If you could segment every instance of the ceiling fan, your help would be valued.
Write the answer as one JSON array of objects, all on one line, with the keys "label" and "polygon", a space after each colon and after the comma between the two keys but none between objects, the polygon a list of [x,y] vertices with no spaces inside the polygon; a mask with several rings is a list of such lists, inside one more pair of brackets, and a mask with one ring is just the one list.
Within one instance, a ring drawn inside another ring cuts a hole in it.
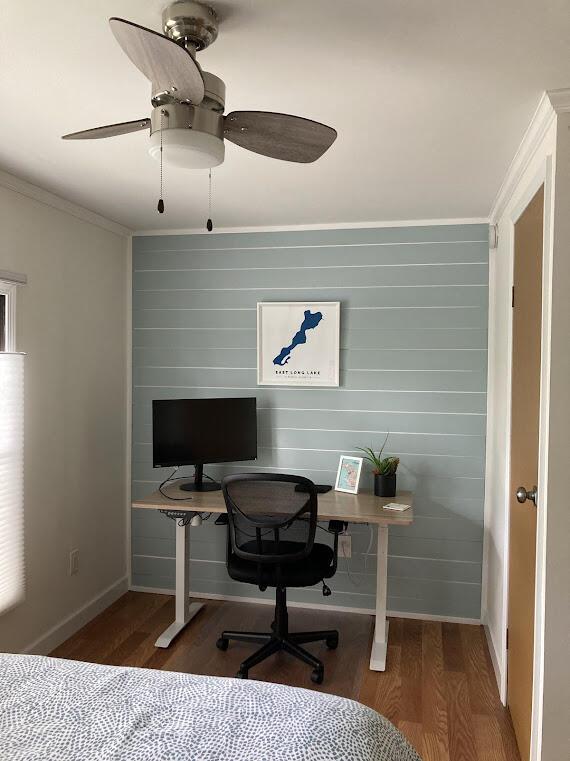
[{"label": "ceiling fan", "polygon": [[234,111],[224,116],[225,84],[219,77],[202,70],[196,59],[196,53],[206,48],[218,37],[219,20],[213,8],[193,0],[177,0],[165,8],[162,15],[164,35],[129,21],[114,17],[110,19],[111,29],[117,41],[130,60],[151,82],[151,117],[99,127],[65,135],[65,140],[106,138],[146,129],[150,130],[150,155],[157,159],[162,157],[165,162],[188,168],[210,168],[224,162],[224,139],[246,149],[265,156],[292,162],[310,163],[321,157],[336,139],[337,133],[333,128],[311,120],[286,114],[258,111]]}]

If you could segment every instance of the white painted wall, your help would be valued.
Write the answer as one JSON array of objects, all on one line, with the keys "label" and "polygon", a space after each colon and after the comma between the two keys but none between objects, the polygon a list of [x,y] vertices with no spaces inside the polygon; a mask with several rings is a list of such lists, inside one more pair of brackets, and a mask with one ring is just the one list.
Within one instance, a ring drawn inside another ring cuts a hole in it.
[{"label": "white painted wall", "polygon": [[551,329],[550,407],[548,418],[548,461],[546,474],[548,489],[546,497],[548,505],[545,539],[544,610],[543,694],[542,717],[542,761],[562,759],[570,748],[570,502],[568,494],[568,474],[570,459],[570,225],[570,113],[566,112],[559,115],[557,132],[555,194],[555,223],[553,231],[553,251]]},{"label": "white painted wall", "polygon": [[[499,246],[490,252],[489,356],[486,490],[485,511],[483,620],[486,624],[489,644],[497,673],[502,700],[506,698],[506,635],[508,568],[507,543],[508,534],[511,366],[513,255],[514,223],[534,194],[546,178],[547,168],[555,159],[556,123],[554,112],[549,102],[544,101],[536,115],[534,124],[523,142],[498,200],[491,221],[498,226]],[[548,193],[545,198],[545,206],[549,204]]]},{"label": "white painted wall", "polygon": [[[17,299],[17,350],[26,352],[25,495],[25,538],[26,596],[24,602],[0,617],[0,651],[47,650],[126,588],[126,540],[125,495],[126,484],[127,238],[79,218],[73,206],[11,179],[0,177],[0,269],[26,273],[29,284],[19,287]],[[80,572],[71,578],[68,574],[68,556],[72,547],[80,550]]]},{"label": "white painted wall", "polygon": [[[544,97],[500,192],[491,219],[499,227],[499,247],[490,254],[489,368],[483,615],[502,699],[506,700],[506,631],[507,625],[510,416],[513,255],[514,224],[540,185],[545,183],[545,235],[544,240],[541,393],[541,428],[539,461],[534,686],[531,755],[532,760],[554,761],[562,757],[570,744],[567,717],[570,704],[569,642],[570,618],[568,583],[570,578],[568,501],[565,493],[570,452],[570,402],[568,398],[569,382],[570,312],[567,295],[570,284],[570,227],[568,219],[570,204],[570,121],[567,113],[556,113],[550,98]],[[570,91],[551,98],[558,109],[570,103]]]}]

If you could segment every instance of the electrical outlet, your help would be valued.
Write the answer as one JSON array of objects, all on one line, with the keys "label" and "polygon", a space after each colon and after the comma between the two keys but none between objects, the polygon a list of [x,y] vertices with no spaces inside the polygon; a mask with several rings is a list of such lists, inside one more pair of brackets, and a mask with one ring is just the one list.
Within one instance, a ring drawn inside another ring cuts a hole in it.
[{"label": "electrical outlet", "polygon": [[79,549],[72,549],[69,554],[69,565],[68,572],[69,576],[75,575],[79,573]]},{"label": "electrical outlet", "polygon": [[339,555],[344,558],[351,558],[351,534],[339,534]]}]

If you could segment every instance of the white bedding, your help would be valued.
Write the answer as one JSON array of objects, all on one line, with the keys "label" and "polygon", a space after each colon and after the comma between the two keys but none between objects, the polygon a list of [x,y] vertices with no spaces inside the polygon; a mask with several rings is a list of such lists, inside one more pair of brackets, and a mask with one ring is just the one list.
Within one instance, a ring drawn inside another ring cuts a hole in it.
[{"label": "white bedding", "polygon": [[352,700],[308,690],[254,681],[93,664],[35,656],[0,654],[0,761],[394,761],[421,761],[391,722],[370,709]]}]

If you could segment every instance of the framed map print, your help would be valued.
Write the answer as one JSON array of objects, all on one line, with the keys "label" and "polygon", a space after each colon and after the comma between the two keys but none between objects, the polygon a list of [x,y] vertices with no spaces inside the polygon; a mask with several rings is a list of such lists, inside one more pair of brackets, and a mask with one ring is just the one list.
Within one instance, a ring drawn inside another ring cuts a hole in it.
[{"label": "framed map print", "polygon": [[340,328],[340,302],[266,302],[257,304],[257,385],[316,386],[339,386]]}]

